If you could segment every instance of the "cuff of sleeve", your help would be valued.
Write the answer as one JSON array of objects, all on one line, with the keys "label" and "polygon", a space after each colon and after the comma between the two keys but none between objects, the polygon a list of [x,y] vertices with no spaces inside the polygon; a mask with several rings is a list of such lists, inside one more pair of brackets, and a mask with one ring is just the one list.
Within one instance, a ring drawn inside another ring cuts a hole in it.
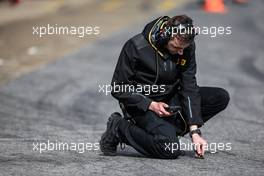
[{"label": "cuff of sleeve", "polygon": [[190,118],[188,122],[189,127],[190,126],[193,125],[197,125],[198,127],[202,127],[200,126],[204,125],[204,123],[202,119],[200,118]]},{"label": "cuff of sleeve", "polygon": [[147,111],[152,101],[152,100],[146,97],[145,97],[143,101],[142,100],[138,106],[138,108],[145,112]]}]

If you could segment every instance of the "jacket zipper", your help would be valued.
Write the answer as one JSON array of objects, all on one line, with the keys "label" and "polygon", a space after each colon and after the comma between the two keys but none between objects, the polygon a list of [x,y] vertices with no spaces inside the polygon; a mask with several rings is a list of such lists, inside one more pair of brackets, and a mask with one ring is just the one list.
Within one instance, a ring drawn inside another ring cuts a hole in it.
[{"label": "jacket zipper", "polygon": [[164,70],[167,71],[167,62],[169,62],[169,71],[172,71],[173,69],[172,61],[171,60],[167,60],[165,61],[164,62]]},{"label": "jacket zipper", "polygon": [[166,69],[167,65],[165,60],[164,65],[164,70],[167,71],[167,67]]},{"label": "jacket zipper", "polygon": [[170,71],[173,71],[173,65],[171,59],[169,62],[170,67]]},{"label": "jacket zipper", "polygon": [[[164,69],[166,73],[167,71],[169,71],[169,75],[168,75],[170,77],[171,76],[171,72],[173,71],[173,64],[172,61],[169,59],[164,61],[163,66],[164,66]],[[167,66],[167,62],[169,62],[168,64],[170,65]],[[167,68],[168,67],[168,68]]]}]

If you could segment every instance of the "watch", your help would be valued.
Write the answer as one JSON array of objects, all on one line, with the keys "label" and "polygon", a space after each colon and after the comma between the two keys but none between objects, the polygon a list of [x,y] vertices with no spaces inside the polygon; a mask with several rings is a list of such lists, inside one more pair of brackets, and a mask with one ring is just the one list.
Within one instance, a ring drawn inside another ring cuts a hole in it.
[{"label": "watch", "polygon": [[193,130],[189,132],[190,137],[192,138],[192,136],[195,132],[196,133],[200,136],[202,135],[200,129],[196,128],[198,129]]}]

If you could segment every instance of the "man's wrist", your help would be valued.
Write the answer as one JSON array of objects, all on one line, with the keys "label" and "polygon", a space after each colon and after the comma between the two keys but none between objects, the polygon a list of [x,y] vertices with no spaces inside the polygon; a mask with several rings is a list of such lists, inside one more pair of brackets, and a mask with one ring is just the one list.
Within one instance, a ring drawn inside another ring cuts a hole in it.
[{"label": "man's wrist", "polygon": [[196,128],[198,129],[190,130],[189,136],[190,135],[191,138],[196,135],[202,136],[200,135],[202,135],[200,129]]},{"label": "man's wrist", "polygon": [[190,131],[198,129],[198,126],[196,125],[191,125],[190,127]]},{"label": "man's wrist", "polygon": [[153,104],[156,102],[152,101],[151,100],[151,104],[150,102],[148,109],[152,111],[153,111]]}]

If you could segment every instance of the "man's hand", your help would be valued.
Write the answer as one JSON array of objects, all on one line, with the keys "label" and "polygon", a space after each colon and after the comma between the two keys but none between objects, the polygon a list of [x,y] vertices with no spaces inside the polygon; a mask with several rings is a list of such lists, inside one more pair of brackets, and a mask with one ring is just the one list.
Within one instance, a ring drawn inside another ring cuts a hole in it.
[{"label": "man's hand", "polygon": [[192,141],[195,146],[196,153],[200,156],[204,156],[205,151],[205,147],[206,148],[208,144],[207,141],[202,138],[199,134],[195,133],[192,135]]},{"label": "man's hand", "polygon": [[168,112],[164,109],[167,107],[168,107],[170,106],[163,102],[158,102],[152,101],[149,107],[149,111],[150,110],[154,112],[160,117],[164,117],[171,116],[171,113]]}]

